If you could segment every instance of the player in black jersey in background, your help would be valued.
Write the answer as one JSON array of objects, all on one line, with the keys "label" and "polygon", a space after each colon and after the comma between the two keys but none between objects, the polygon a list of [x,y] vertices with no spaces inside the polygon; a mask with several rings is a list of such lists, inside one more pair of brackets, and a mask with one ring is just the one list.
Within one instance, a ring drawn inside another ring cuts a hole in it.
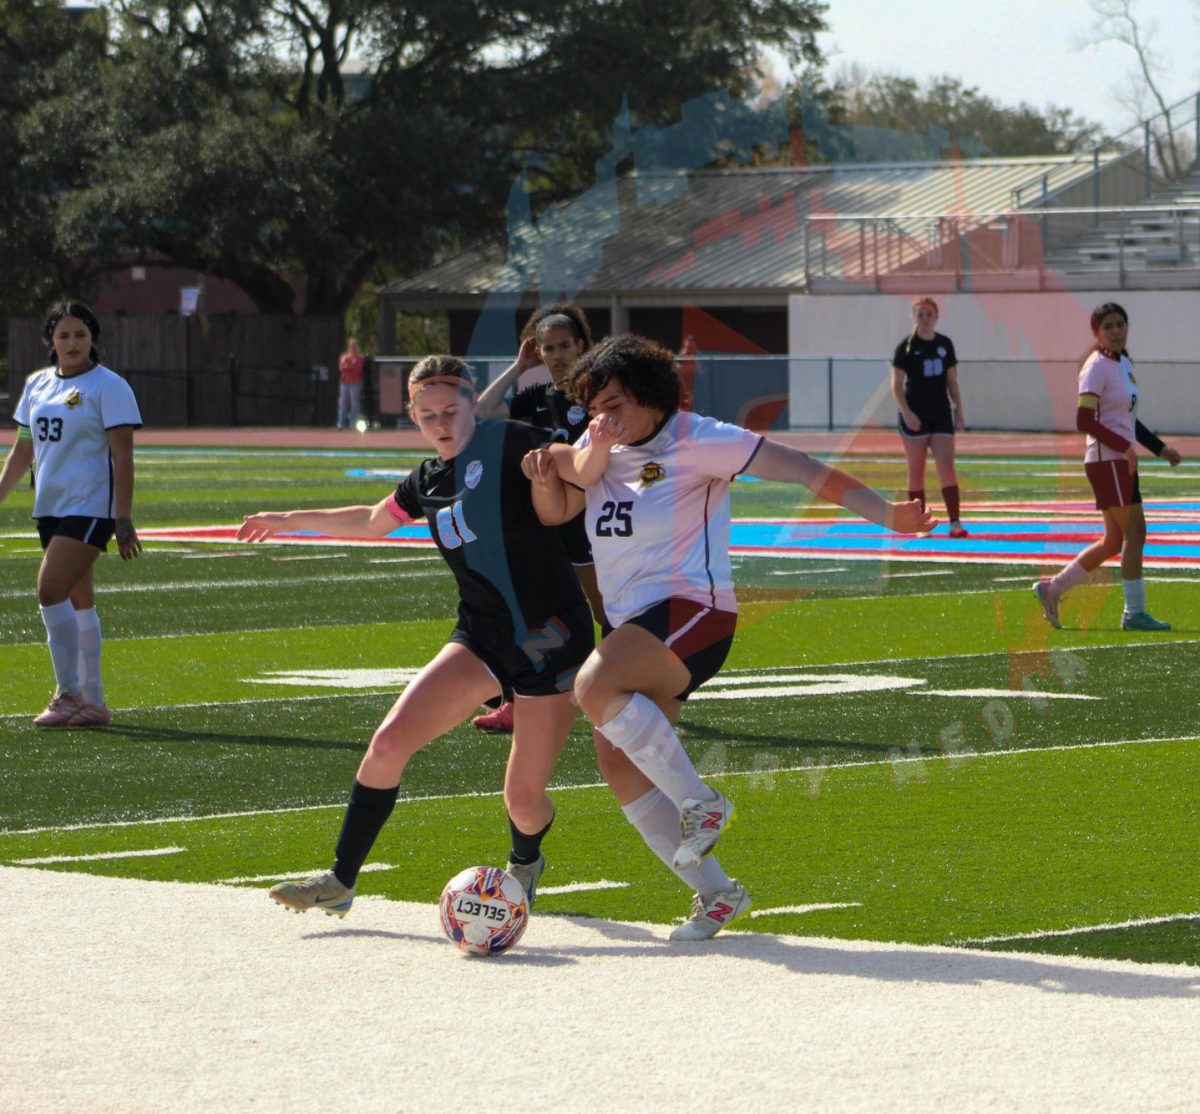
[{"label": "player in black jersey in background", "polygon": [[963,428],[964,418],[957,377],[957,359],[952,340],[936,331],[939,312],[936,302],[930,297],[921,297],[912,304],[914,331],[897,346],[892,361],[892,392],[899,408],[899,430],[907,461],[908,497],[926,503],[924,490],[927,451],[932,451],[946,508],[950,537],[967,537],[967,532],[960,522],[960,494],[954,465],[955,433]]},{"label": "player in black jersey in background", "polygon": [[412,680],[376,730],[353,785],[332,869],[306,880],[284,882],[270,890],[274,900],[300,912],[315,907],[344,916],[353,901],[357,876],[395,803],[405,765],[422,747],[466,720],[481,703],[498,696],[517,697],[512,745],[503,793],[513,838],[507,869],[522,881],[532,905],[545,860],[539,847],[555,815],[546,787],[578,712],[571,695],[575,674],[594,646],[592,616],[556,528],[542,526],[534,510],[530,486],[520,467],[524,454],[548,441],[543,433],[519,422],[476,422],[474,384],[468,365],[451,356],[432,356],[419,362],[409,379],[410,406],[418,427],[438,454],[415,468],[388,497],[374,505],[248,515],[238,533],[240,541],[262,541],[282,532],[315,531],[339,537],[382,537],[413,519],[427,518],[438,548],[457,580],[460,596],[457,625],[442,650]]},{"label": "player in black jersey in background", "polygon": [[[535,310],[522,332],[522,342],[516,361],[481,393],[476,413],[481,418],[507,416],[550,432],[553,440],[574,444],[588,426],[588,413],[567,393],[572,373],[579,358],[592,347],[591,333],[584,311],[575,303],[558,302]],[[598,624],[606,621],[582,514],[560,527],[571,561]],[[475,717],[473,725],[483,731],[503,732],[512,730],[512,704],[507,702],[494,711]],[[540,362],[549,370],[553,382],[538,383],[519,391],[507,406],[504,398],[510,386]]]}]

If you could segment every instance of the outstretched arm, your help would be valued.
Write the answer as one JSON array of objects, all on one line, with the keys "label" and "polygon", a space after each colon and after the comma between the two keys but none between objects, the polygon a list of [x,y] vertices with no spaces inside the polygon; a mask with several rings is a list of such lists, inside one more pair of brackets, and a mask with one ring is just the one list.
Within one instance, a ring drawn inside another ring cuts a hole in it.
[{"label": "outstretched arm", "polygon": [[[236,535],[238,541],[257,542],[268,540],[276,534],[309,531],[339,537],[365,538],[385,536],[403,523],[390,506],[396,506],[392,495],[372,506],[352,506],[330,509],[296,510],[285,512],[262,512],[246,517]],[[410,519],[400,511],[406,521]]]},{"label": "outstretched arm", "polygon": [[537,344],[533,337],[528,337],[521,345],[516,360],[481,393],[476,404],[476,416],[483,419],[508,416],[508,408],[504,401],[505,394],[511,385],[525,372],[538,365],[539,355]]},{"label": "outstretched arm", "polygon": [[865,519],[901,533],[917,533],[931,531],[936,522],[921,507],[919,500],[891,503],[850,474],[824,464],[804,452],[765,438],[745,474],[761,479],[802,484],[825,500],[847,508]]}]

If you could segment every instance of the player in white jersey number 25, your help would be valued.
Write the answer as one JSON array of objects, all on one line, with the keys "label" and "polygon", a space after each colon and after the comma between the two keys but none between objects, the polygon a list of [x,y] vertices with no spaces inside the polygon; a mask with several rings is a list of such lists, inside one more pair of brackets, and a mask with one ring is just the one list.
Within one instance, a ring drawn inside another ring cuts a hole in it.
[{"label": "player in white jersey number 25", "polygon": [[733,803],[701,780],[672,727],[684,699],[719,670],[732,643],[737,608],[728,553],[730,524],[729,486],[737,474],[808,486],[819,497],[903,534],[928,531],[935,525],[918,500],[892,504],[858,480],[795,449],[740,427],[679,410],[680,382],[672,353],[643,337],[626,335],[608,339],[581,357],[572,375],[573,396],[593,415],[589,429],[574,446],[559,444],[532,451],[522,464],[533,485],[534,506],[546,524],[563,521],[583,509],[608,620],[603,639],[581,668],[574,689],[579,705],[604,738],[596,740],[599,767],[626,813],[651,848],[695,893],[691,918],[676,930],[675,939],[705,939],[750,907],[749,894],[708,855],[733,816]]}]

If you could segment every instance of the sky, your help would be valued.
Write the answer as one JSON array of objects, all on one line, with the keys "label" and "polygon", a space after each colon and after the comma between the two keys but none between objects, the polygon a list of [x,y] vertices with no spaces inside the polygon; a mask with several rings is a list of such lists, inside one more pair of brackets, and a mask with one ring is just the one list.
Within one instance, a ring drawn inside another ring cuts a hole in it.
[{"label": "sky", "polygon": [[[1022,101],[1041,109],[1052,103],[1103,125],[1111,135],[1131,125],[1138,119],[1117,100],[1136,64],[1133,50],[1117,43],[1088,46],[1098,19],[1088,0],[922,0],[908,5],[891,0],[829,0],[825,20],[831,30],[818,38],[831,72],[851,62],[920,80],[941,74],[957,77],[1003,105],[1014,106]],[[1161,84],[1170,104],[1200,91],[1200,0],[1133,0],[1132,10],[1143,30],[1157,29],[1152,43],[1162,59]]]}]

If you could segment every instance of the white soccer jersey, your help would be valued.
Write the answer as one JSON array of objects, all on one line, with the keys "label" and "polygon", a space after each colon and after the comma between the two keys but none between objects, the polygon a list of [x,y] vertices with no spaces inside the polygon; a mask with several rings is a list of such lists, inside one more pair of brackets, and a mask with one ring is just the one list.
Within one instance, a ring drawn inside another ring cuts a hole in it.
[{"label": "white soccer jersey", "polygon": [[[1097,418],[1100,423],[1132,444],[1136,441],[1135,425],[1137,416],[1138,390],[1129,356],[1122,354],[1117,360],[1097,350],[1093,352],[1080,370],[1078,390],[1080,394],[1089,393],[1098,396]],[[1123,454],[1102,444],[1089,434],[1086,441],[1085,462],[1123,459]]]},{"label": "white soccer jersey", "polygon": [[104,518],[115,517],[113,470],[106,431],[119,426],[141,426],[141,416],[131,388],[125,380],[103,365],[97,365],[86,372],[64,378],[53,365],[29,375],[13,416],[17,423],[30,429],[34,447],[35,494],[33,517],[77,515]]},{"label": "white soccer jersey", "polygon": [[[763,438],[740,427],[682,411],[673,415],[656,435],[642,444],[613,446],[606,471],[599,482],[586,490],[586,529],[591,542],[598,582],[608,619],[615,627],[670,596],[687,598],[721,610],[736,611],[729,553],[730,513],[729,484],[749,465]],[[590,435],[585,432],[578,445],[587,445]]]}]

